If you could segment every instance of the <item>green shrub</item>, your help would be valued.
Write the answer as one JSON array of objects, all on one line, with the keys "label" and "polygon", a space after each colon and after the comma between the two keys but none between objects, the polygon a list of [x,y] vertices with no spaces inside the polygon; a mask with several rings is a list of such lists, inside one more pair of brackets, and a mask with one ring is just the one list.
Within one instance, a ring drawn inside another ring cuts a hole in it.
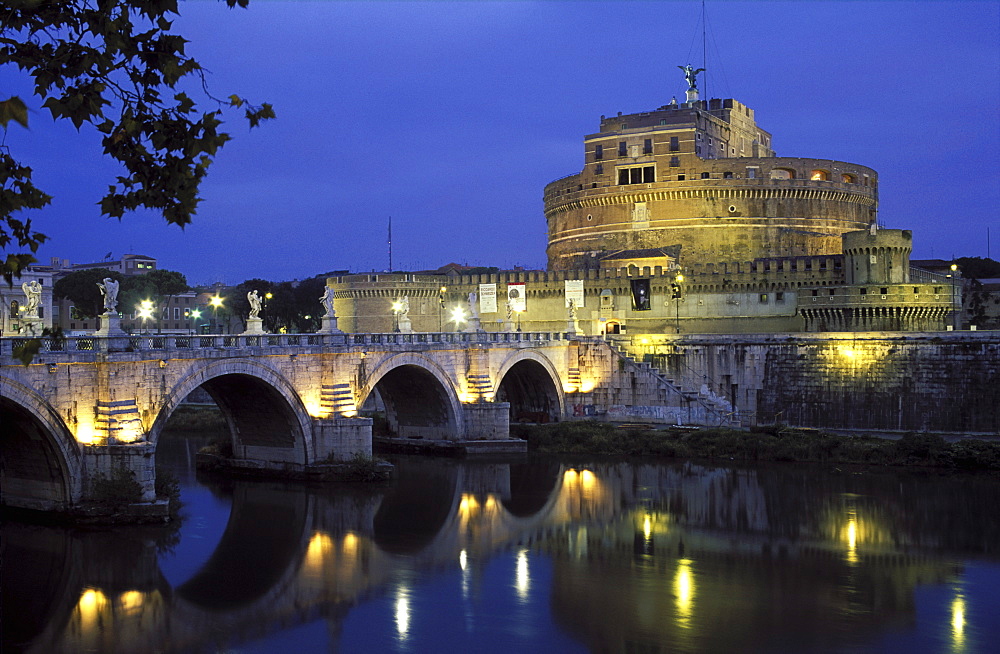
[{"label": "green shrub", "polygon": [[123,466],[115,466],[111,471],[110,477],[100,472],[94,477],[92,489],[92,498],[97,503],[114,508],[118,508],[131,504],[140,502],[142,498],[142,486],[136,481],[134,472]]},{"label": "green shrub", "polygon": [[169,510],[171,515],[176,515],[179,511],[181,505],[180,498],[180,485],[175,475],[169,470],[157,467],[156,471],[155,484],[155,493],[158,499],[167,499],[169,503]]}]

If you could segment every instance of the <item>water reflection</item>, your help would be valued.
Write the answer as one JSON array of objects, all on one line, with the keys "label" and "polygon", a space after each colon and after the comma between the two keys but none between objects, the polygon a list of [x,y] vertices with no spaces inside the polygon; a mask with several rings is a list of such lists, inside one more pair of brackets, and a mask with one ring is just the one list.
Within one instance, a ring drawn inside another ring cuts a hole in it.
[{"label": "water reflection", "polygon": [[[1000,532],[992,513],[1000,497],[1000,484],[990,480],[910,477],[905,475],[833,475],[796,467],[749,469],[680,465],[517,463],[466,463],[403,459],[398,480],[386,489],[189,479],[228,500],[228,511],[209,516],[227,523],[211,554],[193,564],[197,572],[175,586],[165,581],[157,538],[150,530],[80,531],[7,522],[2,525],[2,651],[166,651],[213,650],[243,642],[271,642],[298,625],[323,624],[319,639],[367,638],[391,649],[509,649],[540,638],[593,651],[689,651],[881,649],[898,634],[929,639],[928,650],[974,651],[1000,634],[979,607],[988,601],[967,585],[965,561],[972,558],[1000,572],[995,548]],[[357,635],[350,620],[363,607],[382,607],[386,610],[385,631]],[[316,650],[339,643],[316,642]]]}]

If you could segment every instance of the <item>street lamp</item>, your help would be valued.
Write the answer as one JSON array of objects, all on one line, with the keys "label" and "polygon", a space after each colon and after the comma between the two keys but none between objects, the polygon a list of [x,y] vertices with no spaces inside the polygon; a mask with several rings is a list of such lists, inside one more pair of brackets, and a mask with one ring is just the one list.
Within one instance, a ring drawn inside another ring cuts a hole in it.
[{"label": "street lamp", "polygon": [[142,328],[144,332],[148,334],[147,320],[152,317],[153,309],[153,302],[150,300],[142,300],[138,306],[138,314],[142,321]]},{"label": "street lamp", "polygon": [[522,332],[521,325],[521,315],[524,310],[516,309],[515,312],[517,317],[516,320],[516,332]]},{"label": "street lamp", "polygon": [[456,326],[456,331],[459,331],[461,323],[465,321],[464,310],[461,306],[456,306],[451,312],[451,320],[455,322]]},{"label": "street lamp", "polygon": [[213,309],[213,322],[218,327],[218,316],[217,318],[218,309],[222,307],[225,299],[217,294],[209,299],[209,303]]},{"label": "street lamp", "polygon": [[190,316],[192,320],[192,333],[197,333],[198,322],[200,319],[202,313],[200,309],[195,308],[191,311]]},{"label": "street lamp", "polygon": [[956,290],[956,282],[958,267],[954,262],[950,267],[952,284],[952,296],[953,320],[953,330],[959,330],[961,326],[961,317],[960,313],[961,303]]},{"label": "street lamp", "polygon": [[392,303],[392,309],[394,317],[394,332],[400,332],[399,321],[399,315],[403,308],[403,304],[401,300],[397,300]]},{"label": "street lamp", "polygon": [[439,332],[443,332],[443,316],[445,304],[445,294],[448,288],[442,285],[439,290]]},{"label": "street lamp", "polygon": [[675,282],[671,285],[672,291],[672,297],[675,301],[675,325],[676,333],[680,334],[679,311],[679,304],[682,297],[681,283],[685,280],[682,274],[678,273],[675,277]]},{"label": "street lamp", "polygon": [[[264,314],[264,319],[271,319],[267,311],[267,306],[268,300],[273,299],[273,294],[270,292],[265,292],[263,300],[263,309],[262,313]],[[274,325],[271,325],[271,328],[274,328]]]}]

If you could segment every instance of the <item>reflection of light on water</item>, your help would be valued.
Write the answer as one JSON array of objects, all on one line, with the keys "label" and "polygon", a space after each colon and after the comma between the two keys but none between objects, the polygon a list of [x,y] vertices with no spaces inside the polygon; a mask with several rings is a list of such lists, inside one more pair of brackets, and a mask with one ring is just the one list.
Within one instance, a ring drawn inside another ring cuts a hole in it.
[{"label": "reflection of light on water", "polygon": [[956,652],[963,651],[965,642],[965,600],[961,595],[957,595],[953,600],[951,606],[952,650]]},{"label": "reflection of light on water", "polygon": [[94,588],[86,588],[82,594],[77,605],[77,609],[80,615],[81,625],[85,631],[91,628],[96,627],[102,613],[109,608],[108,598],[101,590]]},{"label": "reflection of light on water", "polygon": [[132,612],[141,608],[144,601],[144,594],[138,591],[125,591],[119,597],[119,604],[125,612]]},{"label": "reflection of light on water", "polygon": [[645,514],[643,522],[643,533],[645,541],[649,542],[652,533],[651,518],[650,514]]},{"label": "reflection of light on water", "polygon": [[461,569],[464,571],[466,570],[467,562],[467,551],[463,549],[459,555],[459,561]]},{"label": "reflection of light on water", "polygon": [[691,568],[691,561],[687,559],[679,559],[674,581],[674,592],[676,599],[677,614],[678,618],[677,623],[681,628],[689,628],[695,592],[693,572]]},{"label": "reflection of light on water", "polygon": [[410,621],[409,594],[407,589],[401,586],[398,590],[395,607],[395,619],[397,630],[400,640],[405,640],[407,636]]},{"label": "reflection of light on water", "polygon": [[325,559],[333,552],[333,542],[329,535],[320,531],[316,531],[310,539],[307,548],[305,558],[305,564],[306,568],[313,572],[317,572],[321,570]]},{"label": "reflection of light on water", "polygon": [[516,562],[516,576],[515,585],[518,596],[522,599],[527,599],[530,586],[530,580],[528,564],[528,557],[526,548],[518,551]]},{"label": "reflection of light on water", "polygon": [[853,508],[848,511],[848,521],[842,532],[842,539],[846,546],[846,553],[845,557],[848,564],[853,565],[859,563],[859,558],[857,550],[858,538],[858,519],[855,511]]}]

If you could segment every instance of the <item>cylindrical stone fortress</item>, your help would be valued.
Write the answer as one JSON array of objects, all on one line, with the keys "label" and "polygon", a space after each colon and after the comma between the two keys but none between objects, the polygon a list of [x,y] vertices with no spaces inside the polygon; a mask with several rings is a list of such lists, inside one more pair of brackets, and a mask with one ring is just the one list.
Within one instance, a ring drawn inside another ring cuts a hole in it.
[{"label": "cylindrical stone fortress", "polygon": [[842,233],[866,228],[875,221],[877,206],[877,173],[868,167],[836,160],[774,157],[768,133],[756,127],[751,110],[733,99],[662,106],[656,111],[602,119],[600,133],[585,137],[585,168],[579,173],[553,182],[545,187],[544,203],[548,227],[548,265],[553,270],[600,268],[601,259],[618,251],[662,249],[684,266],[696,263],[742,261],[779,256],[840,254]]}]

